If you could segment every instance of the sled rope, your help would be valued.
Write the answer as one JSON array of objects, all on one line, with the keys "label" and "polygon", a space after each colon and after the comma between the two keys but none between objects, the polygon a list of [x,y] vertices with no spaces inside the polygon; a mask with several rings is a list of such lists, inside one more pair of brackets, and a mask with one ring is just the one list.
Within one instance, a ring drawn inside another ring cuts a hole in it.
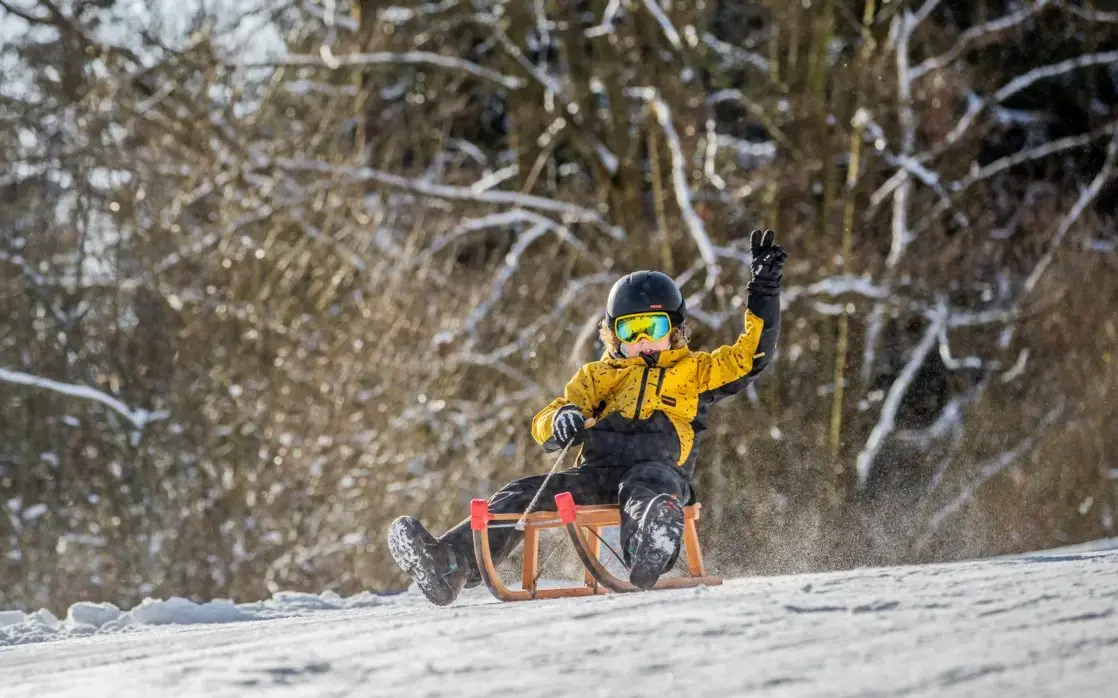
[{"label": "sled rope", "polygon": [[526,518],[533,510],[552,476],[556,473],[563,462],[567,453],[574,441],[573,439],[563,447],[550,471],[546,476],[521,516],[515,524],[515,528],[518,532],[524,530]]},{"label": "sled rope", "polygon": [[[526,518],[534,509],[540,497],[545,490],[548,483],[564,461],[566,455],[571,446],[577,441],[582,441],[578,437],[571,440],[562,448],[551,469],[542,482],[520,518],[515,525],[515,529],[522,532],[524,530]],[[596,421],[595,419],[590,419],[585,421],[585,428],[588,429],[594,425]]]}]

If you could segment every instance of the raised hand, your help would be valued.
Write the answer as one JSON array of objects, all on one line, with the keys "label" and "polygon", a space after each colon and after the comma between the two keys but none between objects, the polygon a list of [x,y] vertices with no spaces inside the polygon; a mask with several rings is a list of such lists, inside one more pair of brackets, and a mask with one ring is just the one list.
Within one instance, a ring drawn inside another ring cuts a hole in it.
[{"label": "raised hand", "polygon": [[749,285],[749,292],[761,295],[775,295],[779,294],[780,283],[785,262],[787,258],[787,251],[780,246],[775,244],[775,231],[771,229],[763,230],[753,230],[750,239],[752,258],[751,268],[752,279]]}]

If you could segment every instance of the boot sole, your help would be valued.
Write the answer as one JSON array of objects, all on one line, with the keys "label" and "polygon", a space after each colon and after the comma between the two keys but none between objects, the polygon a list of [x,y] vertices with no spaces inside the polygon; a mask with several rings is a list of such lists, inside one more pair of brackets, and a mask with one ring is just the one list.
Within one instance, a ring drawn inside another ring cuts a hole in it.
[{"label": "boot sole", "polygon": [[456,597],[451,587],[435,569],[435,563],[426,548],[436,542],[413,517],[400,517],[389,527],[388,544],[389,551],[397,565],[410,576],[416,585],[433,604],[443,606],[450,604]]},{"label": "boot sole", "polygon": [[[633,564],[630,569],[630,581],[633,585],[645,590],[651,589],[665,571],[674,554],[682,535],[684,520],[682,508],[677,505],[666,507],[659,504],[654,498],[642,519],[640,527],[643,533],[632,555]],[[655,516],[654,521],[648,518]]]}]

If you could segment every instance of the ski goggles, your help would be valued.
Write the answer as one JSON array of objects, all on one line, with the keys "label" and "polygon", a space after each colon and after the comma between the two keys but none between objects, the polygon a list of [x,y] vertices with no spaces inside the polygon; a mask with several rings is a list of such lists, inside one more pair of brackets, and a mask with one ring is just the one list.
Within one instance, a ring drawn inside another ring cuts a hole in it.
[{"label": "ski goggles", "polygon": [[634,314],[620,317],[614,321],[614,333],[622,343],[632,343],[643,337],[651,341],[657,341],[669,335],[672,328],[671,321],[667,313],[658,312]]}]

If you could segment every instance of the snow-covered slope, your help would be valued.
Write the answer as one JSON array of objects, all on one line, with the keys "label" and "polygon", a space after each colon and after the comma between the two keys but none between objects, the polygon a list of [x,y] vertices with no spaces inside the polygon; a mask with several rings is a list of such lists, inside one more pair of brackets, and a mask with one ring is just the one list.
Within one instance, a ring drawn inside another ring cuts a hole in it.
[{"label": "snow-covered slope", "polygon": [[[0,693],[4,698],[66,696],[129,698],[136,696],[611,696],[1015,696],[1118,696],[1118,551],[1082,549],[979,562],[734,580],[721,587],[503,605],[474,589],[452,608],[432,608],[412,593],[391,597],[282,596],[265,603],[234,607],[218,604],[203,612],[182,603],[154,604],[96,632],[97,622],[114,614],[111,608],[98,617],[87,607],[71,623],[89,625],[80,638],[0,648]],[[240,621],[205,625],[150,625],[148,621],[174,621],[179,620]],[[8,629],[36,621],[10,615]],[[55,636],[66,633],[67,621],[56,621]]]}]

